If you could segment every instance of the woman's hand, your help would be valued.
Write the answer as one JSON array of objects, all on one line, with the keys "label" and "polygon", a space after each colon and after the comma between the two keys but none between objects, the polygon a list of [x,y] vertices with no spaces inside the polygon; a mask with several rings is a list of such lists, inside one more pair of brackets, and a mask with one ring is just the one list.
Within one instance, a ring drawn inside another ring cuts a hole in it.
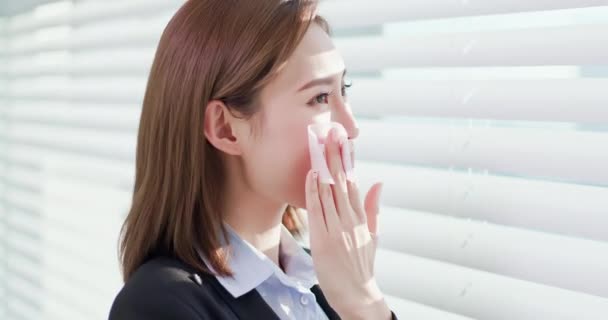
[{"label": "woman's hand", "polygon": [[336,310],[342,319],[391,319],[391,313],[377,284],[374,275],[374,263],[377,244],[377,216],[379,209],[380,183],[374,184],[366,196],[364,205],[360,200],[359,191],[355,182],[347,180],[341,156],[341,145],[349,141],[340,142],[334,128],[329,133],[326,145],[326,162],[336,184],[326,184],[318,181],[318,173],[312,170],[308,173],[306,181],[306,203],[308,214],[311,252],[319,284],[332,308]]}]

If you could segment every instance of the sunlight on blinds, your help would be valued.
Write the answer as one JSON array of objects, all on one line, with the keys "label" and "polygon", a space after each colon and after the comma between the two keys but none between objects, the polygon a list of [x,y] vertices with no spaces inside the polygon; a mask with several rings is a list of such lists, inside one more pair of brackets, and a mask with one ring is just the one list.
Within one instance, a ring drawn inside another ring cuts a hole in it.
[{"label": "sunlight on blinds", "polygon": [[[401,319],[605,319],[608,312],[608,175],[608,44],[608,1],[576,0],[508,1],[402,0],[330,0],[321,2],[320,13],[328,18],[353,82],[349,98],[362,132],[356,143],[357,171],[364,191],[376,180],[385,181],[376,274],[391,307]],[[116,252],[120,225],[129,207],[133,183],[136,133],[147,75],[160,34],[182,0],[52,1],[29,6],[16,0],[9,0],[0,19],[0,319],[106,319],[113,298],[121,285]]]}]

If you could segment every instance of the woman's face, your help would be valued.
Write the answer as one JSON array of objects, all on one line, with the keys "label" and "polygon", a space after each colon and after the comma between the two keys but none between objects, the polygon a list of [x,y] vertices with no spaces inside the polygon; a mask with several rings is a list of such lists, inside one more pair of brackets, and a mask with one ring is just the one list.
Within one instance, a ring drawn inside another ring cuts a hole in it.
[{"label": "woman's face", "polygon": [[250,186],[260,193],[271,199],[298,207],[305,207],[305,176],[311,168],[308,145],[307,127],[310,124],[334,121],[342,124],[346,130],[350,139],[354,139],[358,134],[357,125],[345,96],[343,75],[345,70],[344,61],[334,46],[330,38],[321,27],[313,23],[291,57],[273,80],[262,91],[260,97],[262,108],[258,116],[262,117],[259,136],[252,137],[243,147],[243,155]]}]

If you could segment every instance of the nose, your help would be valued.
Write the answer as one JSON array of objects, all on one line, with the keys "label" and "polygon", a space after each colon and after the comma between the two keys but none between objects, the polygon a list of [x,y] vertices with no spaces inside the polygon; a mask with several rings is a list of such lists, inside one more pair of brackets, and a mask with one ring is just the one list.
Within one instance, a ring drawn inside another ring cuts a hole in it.
[{"label": "nose", "polygon": [[348,103],[342,103],[332,110],[331,116],[331,120],[339,123],[343,125],[346,130],[349,139],[356,139],[359,134],[359,128],[356,120]]}]

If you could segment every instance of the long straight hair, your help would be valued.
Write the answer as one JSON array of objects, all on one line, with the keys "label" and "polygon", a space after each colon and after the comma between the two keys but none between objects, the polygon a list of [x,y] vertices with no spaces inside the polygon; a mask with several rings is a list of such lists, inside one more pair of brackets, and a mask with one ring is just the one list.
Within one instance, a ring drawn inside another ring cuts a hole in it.
[{"label": "long straight hair", "polygon": [[[257,99],[261,90],[293,52],[311,23],[317,23],[330,35],[330,29],[326,20],[316,14],[317,2],[301,0],[187,0],[171,19],[162,34],[149,75],[141,112],[137,141],[135,181],[131,207],[122,226],[119,247],[119,258],[125,283],[138,267],[159,252],[171,255],[202,272],[211,272],[200,259],[199,250],[219,276],[233,275],[226,262],[226,253],[221,246],[220,237],[227,239],[220,210],[221,193],[225,186],[225,168],[220,152],[207,141],[203,129],[205,109],[209,101],[217,99],[223,101],[230,110],[251,119],[260,109]],[[294,235],[299,233],[300,224],[295,217],[296,208],[288,205],[282,222]]]}]

